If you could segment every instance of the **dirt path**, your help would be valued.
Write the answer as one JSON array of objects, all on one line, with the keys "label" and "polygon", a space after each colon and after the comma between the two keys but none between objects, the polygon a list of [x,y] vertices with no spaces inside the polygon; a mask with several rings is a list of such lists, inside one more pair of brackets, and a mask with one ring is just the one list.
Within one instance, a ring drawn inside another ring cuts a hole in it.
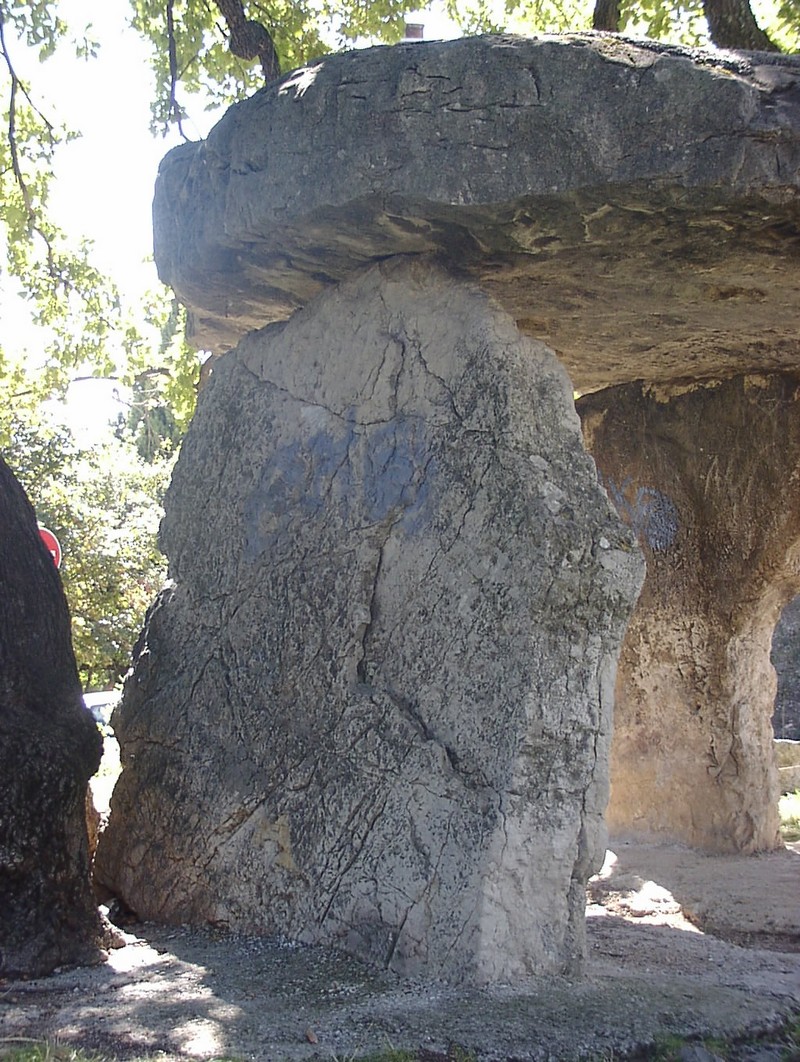
[{"label": "dirt path", "polygon": [[[603,873],[590,885],[587,913],[588,960],[586,977],[579,981],[551,978],[484,991],[424,985],[377,974],[349,959],[319,948],[303,948],[200,930],[142,925],[104,966],[63,972],[43,980],[0,985],[0,1036],[57,1037],[124,1058],[160,1051],[162,1062],[174,1059],[300,1060],[314,1057],[344,1059],[393,1047],[419,1050],[428,1062],[454,1055],[453,1045],[486,1059],[616,1058],[642,1046],[651,1058],[653,1041],[668,1034],[733,1037],[768,1032],[800,1008],[800,844],[763,857],[705,857],[679,847],[646,847],[614,843]],[[738,1057],[765,1062],[781,1058],[779,1049],[766,1043],[739,1049]]]}]

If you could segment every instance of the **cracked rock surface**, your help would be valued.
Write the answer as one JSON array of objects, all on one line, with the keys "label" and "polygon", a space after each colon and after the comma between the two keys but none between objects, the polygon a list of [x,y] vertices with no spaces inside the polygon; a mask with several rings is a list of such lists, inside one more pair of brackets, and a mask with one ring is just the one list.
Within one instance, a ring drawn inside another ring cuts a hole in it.
[{"label": "cracked rock surface", "polygon": [[220,364],[203,394],[172,481],[162,533],[173,583],[152,610],[115,724],[124,763],[97,858],[96,876],[142,918],[245,928],[310,943],[326,941],[395,972],[481,982],[579,970],[584,956],[584,885],[601,860],[616,656],[643,573],[643,560],[601,488],[583,445],[568,378],[551,351],[519,333],[512,320],[477,289],[424,262],[392,261],[320,297],[288,322],[250,335]]},{"label": "cracked rock surface", "polygon": [[800,269],[796,268],[800,225],[800,57],[680,49],[603,34],[530,38],[497,36],[365,50],[315,61],[231,109],[203,143],[180,146],[162,164],[154,205],[156,259],[161,276],[190,307],[195,343],[221,354],[251,329],[286,318],[316,294],[375,261],[394,255],[437,254],[490,291],[525,332],[556,350],[578,390],[589,391],[640,379],[655,381],[712,378],[750,371],[794,370],[800,355]]}]

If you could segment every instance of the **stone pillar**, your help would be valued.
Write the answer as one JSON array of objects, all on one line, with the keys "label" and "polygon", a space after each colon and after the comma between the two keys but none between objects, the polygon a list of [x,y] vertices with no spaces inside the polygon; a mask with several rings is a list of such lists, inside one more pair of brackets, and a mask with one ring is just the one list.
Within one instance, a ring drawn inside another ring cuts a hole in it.
[{"label": "stone pillar", "polygon": [[711,852],[753,852],[778,846],[777,787],[770,721],[777,682],[770,661],[771,636],[783,606],[800,588],[800,406],[795,378],[776,375],[739,377],[670,394],[636,384],[588,395],[577,402],[588,447],[594,456],[610,498],[637,535],[647,558],[647,578],[623,644],[617,683],[608,821],[610,830],[642,839],[680,841]]},{"label": "stone pillar", "polygon": [[99,879],[144,918],[215,923],[307,941],[327,941],[391,970],[459,981],[506,981],[536,973],[576,971],[582,963],[585,881],[603,854],[608,748],[617,652],[642,576],[642,560],[601,489],[583,445],[568,378],[550,350],[522,335],[485,295],[424,263],[395,260],[317,298],[285,324],[251,334],[217,364],[181,452],[166,505],[163,538],[174,583],[152,612],[115,724],[124,765],[95,863]]}]

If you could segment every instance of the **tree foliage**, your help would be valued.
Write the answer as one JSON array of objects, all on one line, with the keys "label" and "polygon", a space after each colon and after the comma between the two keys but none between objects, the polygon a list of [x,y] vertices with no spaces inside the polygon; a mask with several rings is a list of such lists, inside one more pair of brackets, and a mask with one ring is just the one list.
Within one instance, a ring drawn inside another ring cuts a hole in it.
[{"label": "tree foliage", "polygon": [[[232,52],[232,28],[222,12],[231,6],[223,0],[130,0],[133,11],[132,25],[150,43],[155,85],[152,108],[154,130],[161,130],[173,123],[182,124],[187,109],[186,98],[210,108],[225,106],[263,86],[265,74],[259,61],[243,59]],[[295,69],[309,60],[360,40],[375,40],[391,44],[402,39],[405,15],[431,5],[431,1],[413,0],[272,0],[268,3],[252,0],[240,5],[247,20],[265,27],[273,41],[282,71]]]},{"label": "tree foliage", "polygon": [[[105,344],[120,302],[115,286],[91,264],[89,248],[85,241],[72,242],[53,221],[49,209],[54,156],[58,146],[77,134],[53,123],[36,99],[33,89],[17,73],[10,38],[37,51],[40,61],[45,61],[65,37],[66,27],[58,17],[56,5],[38,0],[1,0],[0,5],[0,59],[3,75],[5,137],[0,140],[0,224],[5,250],[5,268],[0,275],[7,291],[10,279],[16,281],[31,308],[34,322],[46,329],[49,355],[40,382],[54,390],[65,385],[71,371],[88,362],[101,372],[111,369]],[[0,350],[0,367],[19,381],[19,367],[11,369],[7,353]],[[76,44],[76,56],[91,45]]]},{"label": "tree foliage", "polygon": [[[800,0],[755,0],[755,16],[748,0],[506,0],[496,3],[491,0],[447,0],[448,15],[467,33],[507,30],[521,33],[579,31],[593,28],[689,46],[706,46],[711,43],[723,47],[745,49],[780,49],[791,52],[800,49]],[[720,36],[720,26],[734,26],[734,36]]]},{"label": "tree foliage", "polygon": [[91,243],[66,232],[54,221],[50,207],[57,148],[80,135],[50,119],[48,101],[39,99],[35,87],[19,74],[16,57],[23,49],[32,50],[43,64],[60,48],[71,48],[76,62],[93,57],[98,45],[86,35],[72,36],[52,0],[0,0],[0,88],[5,136],[0,138],[0,232],[5,254],[0,263],[0,293],[6,310],[19,297],[27,307],[38,347],[35,364],[21,346],[15,347],[7,329],[0,347],[0,389],[7,401],[35,395],[40,401],[64,392],[75,375],[88,373],[114,377],[128,384],[159,361],[161,369],[173,379],[171,390],[183,425],[191,415],[199,366],[196,354],[185,344],[181,327],[167,328],[175,316],[174,301],[166,289],[157,290],[133,312],[123,312],[117,284],[93,264]]},{"label": "tree foliage", "polygon": [[80,448],[69,429],[58,423],[46,407],[30,407],[3,411],[4,458],[26,490],[40,522],[55,533],[63,549],[61,575],[72,618],[73,644],[82,682],[87,689],[114,687],[129,667],[130,649],[142,626],[145,611],[165,579],[165,560],[157,547],[157,533],[162,500],[174,459],[174,449],[150,448],[151,461],[144,461],[128,431],[90,449]]}]

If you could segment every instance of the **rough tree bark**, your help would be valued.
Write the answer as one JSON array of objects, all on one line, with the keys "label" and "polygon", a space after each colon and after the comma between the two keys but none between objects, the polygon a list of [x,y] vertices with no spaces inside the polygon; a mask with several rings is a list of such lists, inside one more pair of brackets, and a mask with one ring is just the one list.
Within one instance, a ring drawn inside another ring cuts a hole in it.
[{"label": "rough tree bark", "polygon": [[759,27],[754,17],[748,0],[704,0],[703,6],[712,42],[718,47],[723,48],[762,51],[780,51],[767,34]]},{"label": "rough tree bark", "polygon": [[242,0],[216,0],[216,4],[226,21],[230,35],[229,46],[233,55],[248,61],[256,58],[260,59],[266,83],[279,79],[281,73],[279,60],[271,35],[261,23],[246,19]]},{"label": "rough tree bark", "polygon": [[620,5],[619,0],[596,0],[593,15],[593,29],[598,30],[614,32],[618,32],[620,28]]},{"label": "rough tree bark", "polygon": [[84,704],[71,642],[69,613],[58,574],[38,532],[34,511],[24,492],[6,464],[0,458],[0,975],[42,975],[61,965],[98,961],[103,930],[89,880],[89,860],[85,811],[86,784],[100,762],[101,737]]},{"label": "rough tree bark", "polygon": [[[748,0],[704,0],[703,6],[711,40],[717,47],[731,49],[765,51],[779,51],[778,47],[758,25],[754,17]],[[596,0],[593,12],[593,29],[598,30],[616,32],[620,31],[620,0]]]}]

